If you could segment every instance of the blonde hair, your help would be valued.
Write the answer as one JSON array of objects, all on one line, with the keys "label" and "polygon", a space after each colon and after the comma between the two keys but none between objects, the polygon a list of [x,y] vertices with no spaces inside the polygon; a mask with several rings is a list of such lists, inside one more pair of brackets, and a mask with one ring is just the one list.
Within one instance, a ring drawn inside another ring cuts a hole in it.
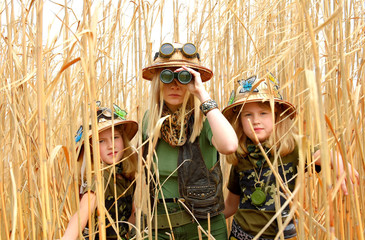
[{"label": "blonde hair", "polygon": [[[288,113],[279,103],[274,104],[275,120],[275,125],[274,132],[271,133],[270,136],[266,142],[266,146],[270,148],[270,152],[274,155],[274,147],[276,147],[278,156],[284,157],[289,154],[294,150],[296,145],[295,136],[297,131],[292,119],[290,117]],[[232,126],[236,133],[239,142],[237,152],[229,155],[227,155],[226,159],[229,164],[237,165],[238,161],[236,153],[240,155],[247,156],[248,152],[247,147],[247,137],[244,133],[241,121],[240,120],[240,114],[241,114],[239,109],[237,114],[229,120]],[[271,109],[269,102],[259,102],[260,105]],[[240,109],[242,106],[235,106]]]},{"label": "blonde hair", "polygon": [[130,140],[123,130],[119,130],[122,135],[123,140],[124,144],[124,149],[123,154],[121,159],[123,162],[123,176],[124,176],[129,179],[134,179],[135,175],[137,171],[137,165],[138,167],[137,161],[138,159],[137,154],[133,149],[131,145]]},{"label": "blonde hair", "polygon": [[[153,137],[160,137],[158,136],[153,136],[154,129],[157,125],[157,122],[161,119],[164,102],[163,97],[163,86],[160,81],[159,74],[162,69],[161,70],[157,70],[151,81],[151,92],[148,111],[147,132],[148,136]],[[189,140],[190,142],[194,142],[197,136],[199,136],[202,129],[203,125],[204,116],[200,110],[200,101],[195,97],[187,91],[184,97],[181,114],[179,121],[183,123],[184,119],[183,117],[187,111],[194,109],[194,121],[192,133]],[[185,127],[182,123],[181,126],[181,134]]]}]

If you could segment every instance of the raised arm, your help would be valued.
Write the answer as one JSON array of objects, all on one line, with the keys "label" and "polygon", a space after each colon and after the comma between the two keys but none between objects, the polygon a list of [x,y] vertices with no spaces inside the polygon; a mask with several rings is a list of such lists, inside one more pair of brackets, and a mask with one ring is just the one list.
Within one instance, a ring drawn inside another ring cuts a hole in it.
[{"label": "raised arm", "polygon": [[[209,111],[206,116],[209,122],[213,134],[213,138],[212,140],[213,144],[220,153],[225,154],[230,154],[235,152],[238,146],[238,140],[235,132],[231,125],[223,115],[219,109],[214,109]],[[188,90],[196,96],[202,103],[212,98],[205,89],[203,85],[201,80],[200,73],[190,68],[184,66],[176,71],[185,70],[189,71],[193,75],[195,80],[188,84]]]},{"label": "raised arm", "polygon": [[[79,206],[80,207],[79,211],[74,214],[71,218],[69,222],[66,230],[62,238],[62,239],[67,240],[74,240],[78,239],[79,233],[79,228],[84,229],[88,221],[89,211],[93,212],[96,208],[96,195],[92,192],[89,193],[91,194],[84,194],[81,199]],[[79,215],[80,217],[80,227],[78,223],[78,221]],[[89,204],[89,196],[90,198],[90,207]]]},{"label": "raised arm", "polygon": [[[351,184],[352,185],[357,182],[358,184],[359,182],[359,174],[355,168],[354,169],[350,163],[347,163],[349,174],[350,174]],[[342,175],[346,173],[344,167],[343,160],[340,154],[339,154],[338,158],[335,158],[339,160],[336,161],[337,171],[336,175],[338,180]],[[321,160],[320,156],[321,156],[320,150],[318,150],[313,154],[313,158],[314,160],[316,165],[321,165]],[[341,187],[345,195],[348,195],[348,192],[346,184],[346,178],[344,178],[344,179],[341,183]],[[334,165],[333,160],[331,157],[331,167],[332,169]]]}]

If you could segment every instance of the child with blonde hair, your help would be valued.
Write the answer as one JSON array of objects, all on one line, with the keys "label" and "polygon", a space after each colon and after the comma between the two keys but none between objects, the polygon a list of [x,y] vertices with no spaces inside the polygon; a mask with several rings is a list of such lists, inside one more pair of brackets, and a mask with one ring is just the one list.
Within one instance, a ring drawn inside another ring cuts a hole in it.
[{"label": "child with blonde hair", "polygon": [[[295,180],[299,158],[298,147],[295,139],[296,131],[293,119],[296,114],[296,109],[290,102],[283,100],[278,90],[279,88],[278,82],[270,73],[263,78],[251,77],[244,81],[239,81],[240,84],[235,95],[231,95],[230,104],[222,111],[224,116],[228,119],[235,130],[239,141],[238,149],[235,153],[227,156],[227,161],[232,164],[228,185],[228,193],[225,203],[225,217],[227,218],[235,214],[233,220],[230,240],[241,240],[252,239],[273,219],[276,212],[275,197],[279,191],[283,192],[280,197],[280,206],[284,205],[286,200],[283,196],[288,196],[286,191],[293,192],[295,185]],[[276,218],[263,232],[258,239],[274,239],[278,232],[278,225]],[[284,239],[296,239],[296,231],[294,223],[291,221],[284,230]],[[316,165],[320,165],[320,149],[313,154]],[[281,214],[284,220],[289,214],[290,207],[286,207]],[[272,169],[274,161],[278,161],[277,176]],[[338,166],[339,174],[345,172],[341,160]],[[283,182],[281,186],[277,186],[276,180]],[[345,183],[343,189],[347,195],[347,189]],[[355,170],[354,175],[358,178],[358,174]]]},{"label": "child with blonde hair", "polygon": [[[135,189],[135,183],[134,179],[137,168],[137,155],[131,147],[130,141],[135,135],[138,130],[138,126],[137,122],[125,119],[126,112],[114,104],[114,113],[109,108],[101,107],[98,100],[97,118],[98,138],[100,157],[102,164],[102,176],[104,187],[104,192],[105,206],[97,206],[96,194],[100,194],[96,190],[95,174],[92,175],[93,179],[91,183],[85,182],[85,171],[86,159],[84,156],[84,141],[91,141],[92,134],[90,130],[88,136],[84,136],[82,125],[78,131],[76,137],[79,161],[82,161],[81,174],[81,179],[83,183],[80,192],[82,195],[79,205],[79,210],[70,219],[66,230],[62,239],[78,239],[80,229],[83,230],[84,239],[99,239],[97,232],[98,230],[97,208],[101,207],[105,207],[108,215],[112,218],[113,222],[108,221],[110,218],[106,217],[105,224],[106,239],[127,239],[127,234],[130,226],[125,222],[133,216],[134,207],[133,202],[133,197]],[[96,226],[87,226],[89,214],[93,214]],[[89,228],[93,227],[93,232],[97,236],[89,236]]]}]

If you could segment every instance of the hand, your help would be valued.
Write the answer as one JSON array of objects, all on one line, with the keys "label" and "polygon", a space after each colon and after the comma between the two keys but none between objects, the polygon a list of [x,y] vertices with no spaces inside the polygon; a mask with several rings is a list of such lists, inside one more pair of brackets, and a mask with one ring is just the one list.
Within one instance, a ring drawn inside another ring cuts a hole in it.
[{"label": "hand", "polygon": [[[336,160],[335,161],[332,157],[331,160],[331,168],[334,168],[335,163],[337,167],[337,174],[336,172],[337,179],[339,179],[344,175],[346,174],[343,163],[343,160],[341,154],[337,154]],[[353,169],[350,163],[347,163],[348,169],[350,176],[349,176],[351,180],[351,188],[357,182],[358,185],[359,183],[359,174],[356,169]],[[321,165],[320,152],[320,150],[317,150],[314,154],[313,156],[315,160],[315,164],[320,165]],[[345,195],[348,195],[348,190],[346,185],[347,179],[348,178],[342,178],[344,179],[341,183],[341,187]]]},{"label": "hand", "polygon": [[[349,177],[351,180],[351,186],[353,190],[353,186],[356,182],[358,185],[360,181],[358,172],[355,168],[354,169],[350,163],[347,163],[348,171],[350,176]],[[338,167],[338,171],[337,178],[341,177],[344,174],[346,174],[344,167],[342,158],[340,157],[337,165]],[[347,179],[348,178],[344,178],[344,179],[341,183],[341,187],[345,195],[348,195],[348,190],[346,185]]]},{"label": "hand", "polygon": [[[341,154],[338,154],[336,159],[331,159],[331,167],[334,168],[335,163],[337,167],[337,174],[336,172],[337,178],[338,179],[339,179],[344,175],[346,174],[344,167],[343,160]],[[353,185],[357,182],[358,185],[359,183],[359,174],[356,169],[353,169],[352,165],[349,163],[347,163],[348,171],[350,175],[351,182],[351,186],[353,190]],[[346,176],[341,183],[341,187],[345,195],[348,195],[348,190],[346,184],[347,180]]]},{"label": "hand", "polygon": [[191,73],[192,74],[194,78],[193,79],[190,83],[187,84],[187,88],[189,92],[195,96],[202,102],[206,101],[206,100],[210,99],[210,97],[208,93],[205,89],[202,82],[201,77],[199,72],[194,70],[191,68],[184,66],[182,66],[182,67],[175,70],[175,72],[181,72],[179,71],[185,70]]}]

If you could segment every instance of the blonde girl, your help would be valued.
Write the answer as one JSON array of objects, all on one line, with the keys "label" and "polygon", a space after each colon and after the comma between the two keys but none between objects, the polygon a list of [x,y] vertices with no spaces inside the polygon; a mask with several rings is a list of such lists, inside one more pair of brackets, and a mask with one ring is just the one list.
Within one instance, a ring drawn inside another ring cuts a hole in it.
[{"label": "blonde girl", "polygon": [[[85,239],[99,239],[97,222],[98,223],[96,211],[97,207],[104,207],[113,220],[113,222],[109,222],[109,217],[105,221],[106,225],[105,229],[106,235],[106,239],[127,239],[127,234],[130,227],[125,223],[129,219],[133,219],[133,198],[135,187],[135,183],[134,179],[137,166],[137,157],[130,145],[130,141],[135,135],[138,129],[138,124],[134,121],[124,119],[127,113],[114,104],[115,111],[113,113],[110,109],[103,107],[98,107],[97,112],[99,149],[103,172],[102,173],[104,185],[104,196],[105,202],[104,206],[97,206],[95,176],[93,173],[93,181],[90,183],[85,182],[85,171],[86,159],[84,159],[84,139],[91,141],[91,133],[87,136],[83,137],[83,130],[81,126],[76,136],[76,141],[78,145],[79,159],[82,163],[81,174],[81,178],[83,182],[80,192],[82,195],[79,205],[79,210],[70,219],[66,230],[62,239],[78,239],[80,228],[82,231]],[[88,224],[88,215],[93,213],[96,226],[92,226],[92,232]],[[88,236],[92,233],[96,236]],[[115,166],[115,173],[113,168]]]},{"label": "blonde girl", "polygon": [[[216,239],[227,239],[227,233],[225,221],[223,214],[224,204],[222,189],[222,175],[218,153],[227,154],[233,153],[237,147],[237,137],[231,126],[218,109],[218,105],[204,88],[203,83],[211,79],[213,74],[211,70],[201,65],[195,44],[164,43],[156,54],[153,64],[143,69],[143,78],[152,82],[149,105],[143,121],[143,139],[154,145],[144,146],[145,158],[153,160],[151,175],[156,176],[150,181],[151,189],[152,208],[157,212],[157,222],[152,218],[153,235],[161,239],[170,239],[171,235],[175,239],[199,239],[198,226],[206,231],[210,228],[210,234]],[[207,225],[210,219],[210,226]]]},{"label": "blonde girl", "polygon": [[[294,124],[295,108],[290,102],[283,100],[278,90],[279,86],[277,80],[269,74],[261,78],[253,76],[244,81],[239,81],[240,85],[232,99],[232,103],[223,110],[224,116],[229,120],[236,132],[239,140],[238,150],[227,157],[227,161],[232,164],[228,185],[228,193],[225,203],[226,208],[224,212],[226,219],[234,214],[230,240],[240,240],[253,239],[264,227],[265,229],[258,239],[274,239],[278,232],[278,224],[275,219],[266,229],[266,224],[276,215],[275,196],[282,189],[276,185],[276,178],[269,165],[276,159],[279,163],[278,172],[280,179],[290,191],[294,190],[299,157],[297,144],[295,140],[296,132]],[[284,230],[284,239],[296,239],[296,231],[294,223],[291,221]],[[320,152],[318,149],[314,154],[315,164],[320,165]],[[281,214],[284,220],[288,217],[289,209],[288,206]],[[280,201],[282,206],[286,200],[281,193]],[[339,175],[343,173],[342,160],[339,167]],[[346,184],[342,184],[343,190],[347,194]],[[358,177],[358,172],[354,175]]]}]

